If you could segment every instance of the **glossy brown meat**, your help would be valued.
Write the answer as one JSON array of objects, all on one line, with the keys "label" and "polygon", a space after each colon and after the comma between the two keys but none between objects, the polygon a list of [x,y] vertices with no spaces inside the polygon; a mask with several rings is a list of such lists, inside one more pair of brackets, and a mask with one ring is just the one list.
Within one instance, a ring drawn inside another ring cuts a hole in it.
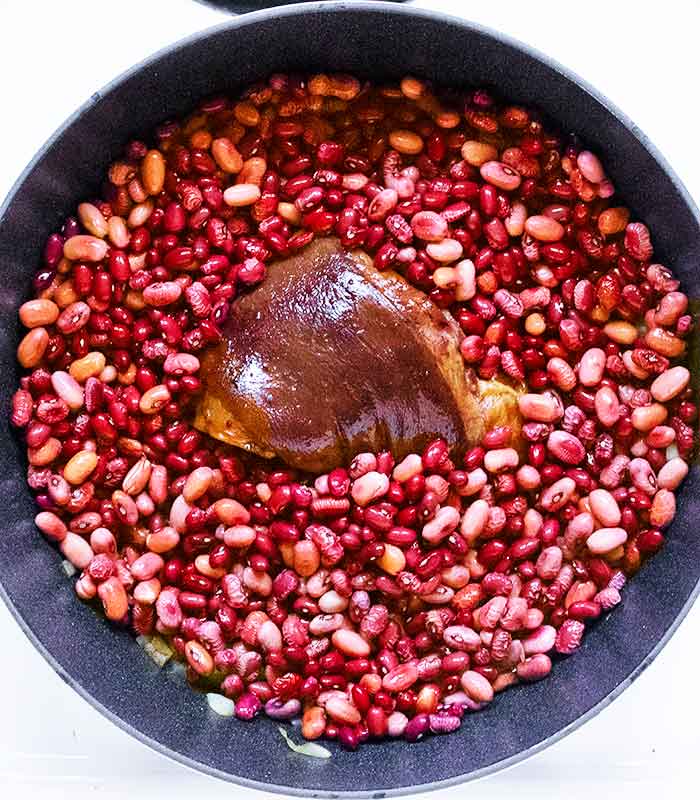
[{"label": "glossy brown meat", "polygon": [[266,457],[278,456],[291,466],[317,473],[349,462],[357,452],[391,449],[397,458],[418,451],[431,439],[441,435],[455,449],[476,442],[484,432],[484,417],[478,404],[479,388],[458,351],[461,334],[456,322],[395,272],[378,272],[364,254],[344,252],[335,239],[318,240],[299,254],[271,265],[266,279],[258,288],[234,301],[221,345],[204,355],[201,373],[206,388],[196,414],[195,426],[221,440]]}]

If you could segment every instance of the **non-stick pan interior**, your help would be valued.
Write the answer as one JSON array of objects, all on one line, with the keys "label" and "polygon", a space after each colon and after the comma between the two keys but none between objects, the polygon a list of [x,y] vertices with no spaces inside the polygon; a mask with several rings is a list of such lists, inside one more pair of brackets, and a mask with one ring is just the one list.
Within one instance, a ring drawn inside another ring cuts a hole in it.
[{"label": "non-stick pan interior", "polygon": [[218,717],[174,675],[158,671],[127,633],[112,628],[78,600],[60,567],[60,556],[43,541],[31,522],[36,511],[25,484],[26,462],[20,445],[8,429],[6,411],[18,377],[14,355],[19,336],[16,309],[25,296],[45,238],[79,202],[94,193],[107,166],[130,136],[142,135],[167,118],[187,112],[202,97],[244,85],[275,71],[342,70],[376,78],[413,74],[451,85],[486,84],[516,101],[538,106],[567,130],[575,130],[604,157],[608,170],[626,201],[652,229],[658,258],[673,267],[691,297],[699,294],[700,241],[697,212],[677,179],[631,128],[586,87],[527,49],[460,21],[392,5],[330,3],[263,12],[239,18],[160,53],[98,94],[57,134],[28,169],[4,208],[0,228],[1,317],[0,340],[2,411],[2,501],[0,511],[0,579],[6,601],[28,634],[66,681],[120,725],[163,752],[221,777],[310,796],[355,793],[382,795],[475,776],[514,761],[575,725],[606,703],[641,671],[677,624],[692,600],[700,571],[698,471],[695,467],[680,494],[678,515],[663,552],[626,588],[622,606],[592,629],[576,656],[558,663],[548,681],[504,692],[486,711],[467,717],[458,735],[430,738],[413,746],[398,742],[369,745],[352,754],[332,745],[333,758],[322,762],[290,753],[271,722],[262,719],[250,724]]}]

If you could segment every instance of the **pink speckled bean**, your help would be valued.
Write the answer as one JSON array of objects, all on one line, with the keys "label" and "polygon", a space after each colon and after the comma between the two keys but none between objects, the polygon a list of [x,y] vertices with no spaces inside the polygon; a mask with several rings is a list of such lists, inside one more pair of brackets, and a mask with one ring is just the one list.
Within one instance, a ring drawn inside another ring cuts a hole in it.
[{"label": "pink speckled bean", "polygon": [[164,372],[175,375],[190,374],[196,373],[200,368],[200,362],[198,358],[192,354],[183,352],[181,353],[169,353],[163,365]]},{"label": "pink speckled bean", "polygon": [[139,603],[145,605],[152,605],[156,602],[161,590],[161,583],[157,578],[153,578],[146,581],[139,582],[133,589],[133,598]]},{"label": "pink speckled bean", "polygon": [[108,246],[102,239],[89,235],[77,235],[70,238],[65,241],[63,251],[66,258],[70,260],[93,262],[98,262],[103,260],[107,254]]},{"label": "pink speckled bean", "polygon": [[240,183],[229,187],[224,192],[223,197],[224,201],[228,206],[235,207],[242,207],[251,205],[261,198],[261,189],[255,184]]},{"label": "pink speckled bean", "polygon": [[658,403],[652,403],[651,405],[638,407],[633,410],[631,416],[631,421],[634,428],[642,432],[648,432],[657,426],[663,423],[666,418],[668,413],[666,407]]},{"label": "pink speckled bean", "polygon": [[68,531],[64,522],[55,513],[48,511],[40,511],[35,518],[35,524],[44,535],[52,541],[61,542],[65,539]]},{"label": "pink speckled bean", "polygon": [[578,377],[581,384],[590,387],[597,386],[600,382],[604,373],[606,362],[606,354],[601,348],[589,348],[581,357],[578,368]]},{"label": "pink speckled bean", "polygon": [[149,285],[143,291],[143,298],[147,305],[155,307],[162,307],[175,302],[179,299],[182,293],[182,288],[179,283],[171,280],[166,282],[157,282]]},{"label": "pink speckled bean", "polygon": [[267,652],[281,650],[283,641],[281,632],[278,626],[271,620],[269,619],[262,622],[257,633],[257,643]]},{"label": "pink speckled bean", "polygon": [[79,383],[68,373],[63,371],[57,371],[52,374],[51,379],[53,388],[57,395],[73,410],[78,410],[83,406],[84,398],[83,390]]},{"label": "pink speckled bean", "polygon": [[115,537],[111,531],[103,527],[98,527],[90,534],[90,544],[95,554],[103,554],[112,555],[116,554],[117,548]]},{"label": "pink speckled bean", "polygon": [[252,527],[245,525],[236,525],[225,529],[223,537],[226,546],[236,549],[250,546],[256,540],[256,532]]},{"label": "pink speckled bean", "polygon": [[158,618],[164,627],[169,630],[174,630],[178,629],[183,619],[183,615],[178,600],[178,593],[177,589],[168,587],[162,590],[156,602],[156,611]]},{"label": "pink speckled bean", "polygon": [[447,236],[448,232],[448,222],[441,216],[433,211],[426,210],[417,212],[411,219],[411,227],[415,236],[423,241],[432,242],[439,242]]},{"label": "pink speckled bean", "polygon": [[416,662],[408,661],[393,668],[383,677],[382,684],[385,691],[392,692],[399,692],[404,691],[414,684],[419,678]]},{"label": "pink speckled bean", "polygon": [[455,299],[459,302],[465,302],[472,299],[476,293],[476,278],[475,267],[472,261],[468,259],[463,259],[456,264],[454,268],[456,273],[456,282],[454,287],[455,295]]},{"label": "pink speckled bean", "polygon": [[542,625],[544,618],[544,614],[541,609],[535,608],[528,608],[527,615],[523,626],[528,630],[535,630]]},{"label": "pink speckled bean", "polygon": [[60,544],[60,549],[65,558],[78,569],[86,569],[94,557],[94,553],[88,542],[79,535],[72,532],[68,532]]},{"label": "pink speckled bean", "polygon": [[478,622],[482,629],[492,630],[496,628],[505,612],[508,601],[504,596],[496,596],[479,608]]},{"label": "pink speckled bean", "polygon": [[564,539],[565,546],[572,552],[574,551],[581,541],[585,539],[593,532],[595,525],[593,515],[587,512],[583,512],[576,515],[568,524],[565,530]]},{"label": "pink speckled bean", "polygon": [[677,488],[688,474],[689,468],[687,463],[678,456],[669,460],[660,470],[657,477],[657,484],[660,489],[665,489],[672,490]]},{"label": "pink speckled bean", "polygon": [[167,500],[168,492],[168,483],[167,468],[162,465],[153,465],[151,469],[148,485],[148,491],[155,504],[159,505]]},{"label": "pink speckled bean", "polygon": [[522,179],[518,172],[502,162],[493,160],[495,161],[488,161],[481,165],[480,172],[483,179],[494,186],[505,191],[513,191],[519,187]]},{"label": "pink speckled bean", "polygon": [[188,475],[182,491],[182,495],[187,503],[192,504],[201,497],[209,490],[213,477],[213,470],[205,466],[196,468]]},{"label": "pink speckled bean", "polygon": [[490,506],[485,500],[476,500],[467,508],[463,516],[460,530],[462,535],[470,544],[474,542],[482,532],[489,518]]},{"label": "pink speckled bean", "polygon": [[426,247],[426,251],[431,258],[441,263],[450,263],[459,260],[463,253],[463,248],[460,242],[455,239],[446,238],[438,242],[430,242]]},{"label": "pink speckled bean", "polygon": [[460,680],[462,687],[469,698],[479,703],[487,703],[493,700],[494,693],[493,688],[487,679],[479,673],[472,670],[467,670],[462,675]]},{"label": "pink speckled bean", "polygon": [[402,483],[407,481],[416,475],[422,473],[423,469],[422,459],[420,455],[414,454],[410,454],[397,464],[394,469],[392,475],[393,479]]},{"label": "pink speckled bean", "polygon": [[538,577],[544,580],[551,581],[557,576],[563,562],[563,553],[560,547],[553,545],[542,550],[536,562],[536,569]]},{"label": "pink speckled bean", "polygon": [[594,515],[604,527],[614,527],[619,524],[621,517],[621,512],[617,502],[612,494],[605,489],[599,489],[592,490],[589,496],[589,502],[591,510]]},{"label": "pink speckled bean", "polygon": [[445,644],[449,647],[459,651],[474,652],[480,648],[481,644],[481,638],[477,632],[465,625],[455,625],[446,627],[443,633],[443,637]]},{"label": "pink speckled bean", "polygon": [[90,576],[88,572],[83,572],[76,582],[75,587],[76,593],[81,600],[90,601],[96,597],[97,593],[97,586]]},{"label": "pink speckled bean", "polygon": [[547,676],[551,671],[552,667],[551,659],[543,653],[539,653],[518,664],[516,668],[517,676],[519,679],[530,682],[541,680]]},{"label": "pink speckled bean", "polygon": [[486,473],[482,468],[478,468],[468,473],[466,484],[458,488],[458,494],[465,497],[472,496],[480,492],[484,487],[488,480]]},{"label": "pink speckled bean", "polygon": [[525,418],[540,422],[549,423],[554,422],[563,416],[563,408],[561,403],[557,398],[550,394],[526,394],[519,396],[518,401],[519,408],[521,413]]},{"label": "pink speckled bean", "polygon": [[163,567],[164,563],[162,557],[152,552],[147,552],[140,556],[132,563],[130,568],[133,576],[139,581],[145,581],[149,580],[157,575]]},{"label": "pink speckled bean", "polygon": [[674,442],[676,438],[675,430],[671,426],[661,425],[652,429],[647,435],[645,439],[645,442],[648,446],[653,448],[664,449]]},{"label": "pink speckled bean", "polygon": [[125,589],[118,577],[113,576],[98,585],[97,593],[102,603],[105,616],[112,621],[118,622],[124,618],[128,610],[128,597]]},{"label": "pink speckled bean", "polygon": [[309,624],[309,632],[314,636],[323,636],[339,629],[345,624],[345,618],[341,613],[334,614],[319,614],[312,618]]},{"label": "pink speckled bean", "polygon": [[150,551],[160,554],[166,553],[173,549],[179,544],[180,536],[175,529],[170,526],[165,526],[153,533],[148,533],[146,540],[146,544]]},{"label": "pink speckled bean", "polygon": [[655,379],[651,385],[650,390],[653,398],[659,402],[665,403],[683,392],[688,385],[690,380],[690,374],[688,368],[681,366],[675,366],[664,372]]},{"label": "pink speckled bean", "polygon": [[530,465],[522,465],[516,473],[516,480],[519,486],[526,491],[530,491],[539,487],[541,483],[541,477],[539,471],[534,467]]},{"label": "pink speckled bean", "polygon": [[609,610],[621,602],[621,596],[619,590],[612,586],[608,586],[595,595],[594,600],[600,605],[603,610]]},{"label": "pink speckled bean", "polygon": [[586,180],[595,184],[600,184],[605,178],[605,173],[602,164],[597,156],[587,150],[580,152],[577,158],[577,165],[581,173]]},{"label": "pink speckled bean", "polygon": [[438,543],[451,534],[456,528],[460,520],[460,515],[458,510],[451,506],[444,506],[438,510],[434,518],[423,527],[422,534],[424,540],[433,545]]},{"label": "pink speckled bean", "polygon": [[659,489],[653,499],[651,507],[649,510],[649,521],[654,527],[661,528],[665,528],[673,521],[676,511],[676,505],[675,496],[673,492],[667,489]]},{"label": "pink speckled bean", "polygon": [[627,469],[630,459],[624,455],[616,455],[609,464],[601,470],[600,477],[600,482],[605,488],[612,489],[616,488],[621,484],[623,476]]},{"label": "pink speckled bean", "polygon": [[170,510],[169,519],[170,525],[180,534],[185,533],[186,529],[186,518],[192,507],[186,501],[182,495],[178,495],[173,502]]},{"label": "pink speckled bean", "polygon": [[596,555],[602,555],[612,551],[627,541],[627,533],[624,529],[617,527],[608,527],[599,529],[589,536],[586,542],[588,548],[590,552]]},{"label": "pink speckled bean", "polygon": [[503,222],[509,235],[513,237],[521,237],[524,231],[524,227],[527,216],[527,208],[522,202],[516,202],[511,205],[510,212]]},{"label": "pink speckled bean", "polygon": [[549,217],[542,215],[534,215],[527,218],[525,222],[525,230],[530,236],[539,241],[546,242],[556,242],[563,238],[565,231],[564,227],[557,221]]},{"label": "pink speckled bean", "polygon": [[525,513],[523,519],[523,535],[528,538],[536,538],[540,532],[544,521],[542,516],[535,508],[529,508]]},{"label": "pink speckled bean", "polygon": [[634,458],[629,464],[628,468],[631,480],[635,488],[647,494],[651,495],[655,494],[657,487],[657,481],[654,471],[648,461],[643,458]]},{"label": "pink speckled bean", "polygon": [[577,437],[568,432],[560,430],[554,430],[549,436],[547,440],[547,449],[553,456],[566,464],[573,465],[578,464],[585,458],[586,452],[584,445]]},{"label": "pink speckled bean", "polygon": [[[505,609],[500,619],[499,623],[500,627],[507,631],[512,632],[519,630],[526,626],[529,610],[527,601],[523,598],[512,595],[509,598]],[[514,581],[517,576],[512,576],[510,581]]]},{"label": "pink speckled bean", "polygon": [[370,653],[371,649],[369,643],[359,634],[350,630],[340,629],[333,633],[331,639],[333,646],[347,657],[352,659],[359,658],[366,658]]},{"label": "pink speckled bean", "polygon": [[610,387],[605,386],[600,388],[596,393],[594,400],[596,414],[601,423],[606,427],[610,427],[616,424],[620,415],[620,403],[616,394]]},{"label": "pink speckled bean", "polygon": [[548,512],[557,511],[569,502],[576,489],[576,484],[574,480],[568,477],[564,477],[545,489],[541,494],[540,499],[540,504],[543,509]]},{"label": "pink speckled bean", "polygon": [[484,460],[484,466],[488,472],[494,473],[498,473],[510,470],[518,466],[519,458],[517,451],[512,448],[502,448],[488,451],[485,455]]},{"label": "pink speckled bean", "polygon": [[387,722],[387,733],[389,737],[396,738],[403,736],[409,721],[407,716],[400,712],[396,711],[389,715]]},{"label": "pink speckled bean", "polygon": [[352,485],[351,492],[353,500],[359,505],[363,507],[385,495],[389,487],[389,480],[388,476],[376,471],[370,471],[354,481]]},{"label": "pink speckled bean", "polygon": [[377,193],[370,203],[367,212],[368,219],[377,222],[383,220],[396,206],[398,202],[398,195],[394,188],[385,188]]}]

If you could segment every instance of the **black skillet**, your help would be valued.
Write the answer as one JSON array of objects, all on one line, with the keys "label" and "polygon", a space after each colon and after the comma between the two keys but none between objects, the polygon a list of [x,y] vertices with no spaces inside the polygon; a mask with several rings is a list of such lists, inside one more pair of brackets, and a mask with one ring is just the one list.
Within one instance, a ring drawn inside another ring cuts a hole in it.
[{"label": "black skillet", "polygon": [[128,634],[112,627],[79,601],[61,569],[59,555],[42,540],[32,522],[36,510],[25,484],[26,460],[18,440],[8,431],[6,411],[18,378],[14,354],[20,333],[16,311],[27,294],[44,239],[80,201],[93,194],[106,168],[130,137],[147,134],[159,121],[188,112],[202,96],[243,86],[275,71],[341,70],[375,78],[415,74],[449,85],[487,84],[513,100],[539,107],[567,130],[576,130],[597,151],[605,154],[607,168],[622,197],[653,230],[657,258],[673,267],[689,296],[700,294],[700,228],[698,211],[677,176],[635,126],[584,82],[544,56],[504,36],[441,14],[387,4],[329,2],[282,8],[244,15],[162,50],[97,93],[58,130],[23,173],[0,210],[0,270],[2,277],[0,339],[2,409],[2,502],[0,506],[0,593],[26,634],[68,684],[115,723],[164,754],[210,774],[246,785],[306,796],[384,796],[443,786],[479,777],[519,761],[562,737],[603,708],[640,674],[672,634],[696,597],[700,573],[699,474],[695,467],[680,492],[678,514],[664,550],[626,587],[623,605],[591,629],[580,652],[558,664],[547,681],[506,691],[485,711],[467,717],[459,733],[411,744],[395,741],[369,745],[352,754],[332,744],[333,758],[320,762],[289,751],[270,720],[245,723],[217,717],[207,710],[205,699],[154,666]]}]

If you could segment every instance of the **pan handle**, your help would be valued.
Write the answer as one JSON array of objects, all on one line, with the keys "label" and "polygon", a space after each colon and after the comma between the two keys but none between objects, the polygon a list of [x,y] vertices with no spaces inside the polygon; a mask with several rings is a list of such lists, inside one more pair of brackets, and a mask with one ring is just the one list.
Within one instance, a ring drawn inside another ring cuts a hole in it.
[{"label": "pan handle", "polygon": [[[242,14],[267,8],[288,5],[300,2],[302,0],[199,0],[205,4],[213,6],[221,10],[227,10],[237,14]],[[404,2],[407,0],[389,0],[389,2]]]}]

